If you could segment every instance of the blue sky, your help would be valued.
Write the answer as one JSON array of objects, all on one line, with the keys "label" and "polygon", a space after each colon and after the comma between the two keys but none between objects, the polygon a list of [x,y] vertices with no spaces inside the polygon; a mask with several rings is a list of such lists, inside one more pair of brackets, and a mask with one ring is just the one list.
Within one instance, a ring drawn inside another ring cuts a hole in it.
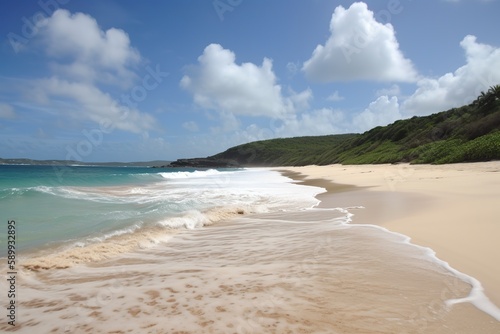
[{"label": "blue sky", "polygon": [[207,156],[241,143],[269,138],[359,132],[400,119],[437,112],[468,103],[489,86],[500,83],[499,0],[392,0],[359,2],[323,0],[239,0],[101,1],[62,0],[12,1],[0,2],[0,29],[2,40],[0,47],[0,158],[64,159],[91,161],[139,161]]}]

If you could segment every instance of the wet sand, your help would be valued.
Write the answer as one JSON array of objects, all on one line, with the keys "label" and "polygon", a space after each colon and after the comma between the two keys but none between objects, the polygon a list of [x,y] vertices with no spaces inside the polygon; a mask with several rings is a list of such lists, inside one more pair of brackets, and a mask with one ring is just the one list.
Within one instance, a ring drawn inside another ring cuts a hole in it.
[{"label": "wet sand", "polygon": [[[349,216],[344,212],[326,209],[318,209],[303,212],[264,214],[239,218],[206,228],[177,234],[170,241],[155,248],[131,253],[116,259],[64,269],[22,273],[19,284],[20,300],[16,332],[23,333],[314,333],[354,334],[365,333],[499,333],[500,323],[468,303],[458,304],[449,309],[445,300],[467,296],[470,286],[429,260],[423,250],[401,242],[399,237],[372,227],[346,224]],[[8,330],[7,326],[0,324],[0,330]]]},{"label": "wet sand", "polygon": [[[327,179],[352,181],[342,176],[339,171],[348,172],[350,167],[339,167],[338,178],[332,174],[334,167],[312,167],[319,172],[310,183],[333,190],[319,196],[322,201],[318,208],[238,216],[204,228],[182,231],[154,247],[126,253],[110,259],[59,269],[41,270],[37,272],[22,270],[18,276],[18,325],[13,329],[4,322],[0,323],[0,331],[27,333],[296,333],[368,334],[379,333],[419,333],[460,334],[473,333],[492,334],[500,332],[500,322],[468,302],[448,306],[447,301],[469,296],[471,285],[458,278],[429,255],[427,250],[407,243],[404,237],[364,223],[392,223],[404,218],[406,213],[416,214],[434,202],[421,193],[406,193],[376,188],[375,182],[361,180],[357,189],[350,185],[339,186]],[[294,170],[308,175],[305,168]],[[377,209],[372,209],[370,203],[377,203]],[[383,205],[391,198],[392,206]],[[355,180],[357,170],[351,170]],[[350,207],[364,205],[365,209]]]},{"label": "wet sand", "polygon": [[378,165],[344,166],[339,165],[287,168],[288,171],[295,172],[295,176],[317,186],[328,188],[330,192],[322,195],[323,206],[339,206],[362,205],[365,209],[356,211],[353,223],[377,224],[411,237],[413,243],[432,248],[439,258],[447,262],[456,269],[478,279],[482,284],[490,300],[500,307],[500,245],[497,240],[500,233],[500,162],[457,164],[435,166],[429,165]]}]

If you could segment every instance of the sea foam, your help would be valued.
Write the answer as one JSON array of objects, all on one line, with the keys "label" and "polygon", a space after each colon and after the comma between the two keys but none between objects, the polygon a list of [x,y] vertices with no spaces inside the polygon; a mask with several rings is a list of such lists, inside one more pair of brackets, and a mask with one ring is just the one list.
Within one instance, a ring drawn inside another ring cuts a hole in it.
[{"label": "sea foam", "polygon": [[[313,207],[319,202],[314,196],[325,190],[319,188],[292,184],[289,179],[276,172],[265,169],[223,171],[211,170],[202,171],[161,173],[163,180],[141,184],[94,187],[70,186],[49,187],[43,186],[36,187],[37,191],[69,201],[81,210],[88,207],[89,211],[86,217],[75,216],[68,224],[72,224],[76,229],[80,223],[81,233],[65,240],[59,239],[49,247],[39,250],[42,253],[32,254],[23,262],[25,267],[34,270],[56,268],[64,268],[76,264],[97,261],[110,258],[124,252],[130,252],[137,248],[150,248],[177,231],[201,228],[238,215],[279,211],[298,210]],[[59,209],[74,215],[71,206]]]}]

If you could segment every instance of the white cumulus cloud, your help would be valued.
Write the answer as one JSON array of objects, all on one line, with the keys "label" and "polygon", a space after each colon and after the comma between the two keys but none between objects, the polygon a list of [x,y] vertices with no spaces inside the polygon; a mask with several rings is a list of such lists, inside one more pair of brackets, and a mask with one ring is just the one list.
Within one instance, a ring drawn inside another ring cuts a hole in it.
[{"label": "white cumulus cloud", "polygon": [[346,132],[347,121],[344,112],[329,108],[321,108],[295,115],[283,121],[281,126],[275,128],[275,135],[279,137],[303,136],[314,135],[325,135]]},{"label": "white cumulus cloud", "polygon": [[401,94],[401,90],[399,86],[395,84],[388,88],[386,88],[380,89],[376,91],[376,95],[378,96],[389,95],[394,96],[398,96]]},{"label": "white cumulus cloud", "polygon": [[[250,63],[237,64],[235,53],[217,44],[210,44],[205,49],[203,53],[198,59],[198,64],[191,66],[187,74],[183,77],[180,83],[181,87],[190,92],[193,96],[195,103],[204,108],[237,115],[254,116],[265,116],[273,118],[280,118],[294,111],[294,103],[291,99],[283,97],[281,86],[277,84],[277,80],[272,68],[272,60],[265,58],[260,66]],[[296,98],[298,102],[303,103],[307,98],[308,93],[304,93]]]},{"label": "white cumulus cloud", "polygon": [[468,35],[461,41],[460,45],[464,49],[466,58],[466,64],[452,73],[447,73],[438,78],[424,78],[418,81],[416,90],[402,105],[402,110],[404,115],[426,115],[470,103],[479,95],[481,91],[487,91],[489,87],[500,83],[500,49],[490,45],[478,43],[475,36]]},{"label": "white cumulus cloud", "polygon": [[130,40],[127,34],[122,29],[111,28],[105,31],[101,30],[96,20],[87,14],[79,13],[71,14],[68,10],[59,9],[51,16],[39,22],[37,26],[40,40],[47,55],[56,60],[62,60],[61,63],[52,63],[53,68],[65,74],[80,80],[99,81],[130,84],[135,76],[130,67],[138,63],[141,58],[139,52],[130,45]]},{"label": "white cumulus cloud", "polygon": [[394,96],[390,98],[387,96],[380,96],[376,101],[371,102],[367,108],[362,112],[354,117],[352,121],[352,128],[357,132],[364,132],[374,127],[391,123],[401,118],[398,99]]},{"label": "white cumulus cloud", "polygon": [[[33,80],[27,85],[25,94],[37,103],[37,107],[43,106],[59,119],[69,119],[83,122],[90,121],[99,124],[107,124],[114,129],[145,135],[147,131],[157,127],[157,122],[152,116],[139,110],[137,105],[147,97],[147,91],[144,87],[134,84],[138,78],[135,67],[142,61],[138,51],[132,47],[127,33],[121,29],[112,28],[105,31],[101,29],[95,19],[89,15],[80,13],[73,14],[66,10],[59,9],[51,16],[42,20],[37,23],[38,32],[34,45],[47,55],[51,72],[50,76]],[[120,100],[103,88],[103,84],[114,88],[123,94]]]},{"label": "white cumulus cloud", "polygon": [[345,99],[344,97],[340,95],[340,94],[337,89],[330,95],[325,99],[329,101],[336,102],[341,101]]},{"label": "white cumulus cloud", "polygon": [[48,79],[41,79],[37,81],[34,90],[39,90],[37,96],[45,96],[46,100],[50,101],[51,97],[55,97],[76,103],[76,112],[70,115],[67,114],[63,116],[71,116],[72,118],[84,120],[88,119],[98,124],[105,123],[110,127],[134,133],[140,133],[155,128],[156,121],[151,115],[141,112],[136,109],[121,105],[114,99],[94,86],[84,83],[67,81],[56,77],[52,77]]},{"label": "white cumulus cloud", "polygon": [[475,36],[468,35],[459,43],[465,52],[466,63],[452,73],[446,73],[437,78],[422,78],[418,80],[416,90],[407,98],[396,97],[401,94],[399,86],[394,85],[389,88],[377,91],[377,95],[381,95],[362,112],[354,116],[350,128],[358,132],[362,132],[379,125],[386,125],[399,119],[414,116],[423,116],[461,106],[472,102],[482,91],[486,91],[489,87],[500,83],[500,48],[485,44],[478,43]]},{"label": "white cumulus cloud", "polygon": [[332,16],[330,24],[330,36],[324,45],[318,45],[314,51],[310,59],[304,62],[302,69],[310,80],[320,82],[359,80],[388,81],[412,82],[416,80],[417,74],[411,61],[405,58],[399,47],[393,26],[389,23],[383,24],[376,21],[373,12],[369,10],[366,4],[362,2],[355,2],[347,9],[341,6],[337,7]]}]

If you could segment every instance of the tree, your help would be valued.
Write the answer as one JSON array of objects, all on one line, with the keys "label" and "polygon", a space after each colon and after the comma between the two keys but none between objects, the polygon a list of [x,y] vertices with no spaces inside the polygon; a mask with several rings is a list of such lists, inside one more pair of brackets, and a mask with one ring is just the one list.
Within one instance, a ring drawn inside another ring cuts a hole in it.
[{"label": "tree", "polygon": [[473,103],[474,105],[478,105],[479,107],[483,107],[489,105],[499,99],[500,99],[500,85],[495,85],[490,87],[486,93],[483,90],[481,93],[478,97]]},{"label": "tree", "polygon": [[491,86],[488,91],[488,93],[493,95],[495,98],[496,99],[500,99],[500,84],[496,84],[498,85]]}]

